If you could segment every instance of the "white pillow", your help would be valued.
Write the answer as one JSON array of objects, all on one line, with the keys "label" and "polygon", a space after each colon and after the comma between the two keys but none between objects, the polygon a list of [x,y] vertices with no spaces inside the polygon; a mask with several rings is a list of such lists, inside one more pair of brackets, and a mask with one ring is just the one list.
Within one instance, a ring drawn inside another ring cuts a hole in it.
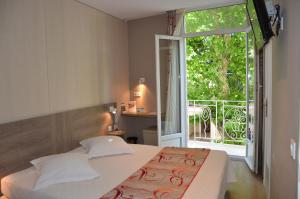
[{"label": "white pillow", "polygon": [[86,150],[82,147],[79,147],[77,148],[76,148],[66,153],[57,154],[45,156],[32,160],[30,162],[33,166],[37,168],[38,166],[39,168],[39,164],[44,161],[54,157],[69,153],[75,153],[88,155],[86,154]]},{"label": "white pillow", "polygon": [[87,151],[89,158],[94,158],[98,157],[114,155],[123,154],[130,154],[134,153],[134,150],[121,138],[117,136],[99,136],[97,137],[89,138],[82,141],[80,143]]},{"label": "white pillow", "polygon": [[31,161],[31,162],[37,170],[39,175],[34,187],[33,190],[38,190],[46,187],[50,185],[67,182],[74,182],[93,179],[99,176],[99,175],[95,170],[90,167],[87,154],[79,153],[65,153],[43,157]]}]

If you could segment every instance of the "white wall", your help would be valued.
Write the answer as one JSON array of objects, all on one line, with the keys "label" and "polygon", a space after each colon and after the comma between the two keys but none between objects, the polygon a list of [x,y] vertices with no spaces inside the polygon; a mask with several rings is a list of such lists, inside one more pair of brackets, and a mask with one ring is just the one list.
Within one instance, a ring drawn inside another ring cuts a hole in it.
[{"label": "white wall", "polygon": [[294,139],[298,146],[299,123],[299,114],[300,80],[300,58],[299,54],[300,50],[300,24],[298,19],[300,18],[300,0],[278,0],[281,6],[284,19],[284,31],[280,33],[279,37],[273,39],[272,47],[273,51],[272,58],[273,69],[272,76],[272,123],[271,170],[271,199],[293,199],[297,198],[297,161],[293,160],[290,155],[290,139]]},{"label": "white wall", "polygon": [[127,23],[73,0],[0,0],[0,123],[8,122],[47,114],[112,102],[120,102],[127,101],[129,97],[128,80],[128,60]]},{"label": "white wall", "polygon": [[[146,111],[153,112],[151,111],[156,111],[156,84],[155,61],[155,34],[166,34],[167,30],[167,17],[166,13],[161,15],[134,20],[128,22],[129,49],[129,61],[130,65],[129,69],[130,73],[130,83],[131,99],[137,101],[137,107],[144,107]],[[133,93],[137,88],[138,84],[138,80],[141,76],[146,78],[145,87],[143,92],[143,96],[139,98],[134,98]]]}]

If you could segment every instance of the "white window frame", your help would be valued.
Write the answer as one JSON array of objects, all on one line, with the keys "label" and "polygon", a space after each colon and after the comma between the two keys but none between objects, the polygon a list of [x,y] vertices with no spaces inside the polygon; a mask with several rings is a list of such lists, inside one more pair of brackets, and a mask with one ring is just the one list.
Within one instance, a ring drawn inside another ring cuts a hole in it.
[{"label": "white window frame", "polygon": [[[186,33],[186,22],[185,17],[184,15],[182,26],[181,36],[184,38],[191,38],[201,36],[209,36],[216,35],[229,34],[241,32],[249,33],[252,29],[250,24],[246,25],[245,27],[237,28],[227,28],[216,30],[208,31],[194,32],[190,33]],[[224,3],[218,4],[214,6],[214,5],[207,7],[200,7],[187,10],[186,13],[196,11],[201,11],[206,10],[219,8],[224,7],[237,5],[244,4],[247,2],[244,0],[235,0],[235,1]]]},{"label": "white window frame", "polygon": [[[186,33],[186,24],[185,15],[183,19],[182,30],[182,36],[184,39],[184,48],[186,48],[186,38],[191,38],[201,36],[208,36],[219,35],[237,33],[242,32],[246,33],[246,79],[247,77],[246,84],[246,92],[247,108],[246,113],[247,111],[247,116],[246,129],[248,129],[248,125],[249,105],[248,107],[249,99],[248,92],[249,88],[248,79],[248,67],[249,69],[248,62],[249,57],[248,48],[248,38],[249,32],[253,30],[252,29],[251,25],[249,24],[244,27],[238,28],[228,28],[216,30],[190,33]],[[215,9],[221,7],[239,5],[245,3],[245,0],[241,0],[235,3],[231,3],[208,8],[204,9],[197,9],[186,11],[188,12],[205,10],[210,9]],[[252,170],[254,170],[255,165],[255,161],[253,166]],[[251,168],[252,163],[248,163],[248,164]],[[186,94],[188,94],[187,87],[186,88]],[[186,49],[184,49],[184,53],[186,53]],[[245,156],[246,160],[247,160],[247,155]],[[187,136],[187,140],[189,139]],[[186,54],[183,55],[186,56]]]}]

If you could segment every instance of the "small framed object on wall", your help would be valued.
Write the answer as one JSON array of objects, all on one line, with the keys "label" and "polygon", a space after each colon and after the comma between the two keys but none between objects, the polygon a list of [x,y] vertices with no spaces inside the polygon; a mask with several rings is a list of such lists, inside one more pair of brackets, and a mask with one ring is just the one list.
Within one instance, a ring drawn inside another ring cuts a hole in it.
[{"label": "small framed object on wall", "polygon": [[127,112],[134,113],[138,112],[137,111],[136,106],[136,101],[129,101],[128,104],[128,108]]},{"label": "small framed object on wall", "polygon": [[145,111],[143,107],[139,107],[138,109],[137,107],[137,113],[144,113]]},{"label": "small framed object on wall", "polygon": [[122,114],[123,113],[127,111],[126,105],[127,104],[123,102],[123,103],[120,104],[120,108]]}]

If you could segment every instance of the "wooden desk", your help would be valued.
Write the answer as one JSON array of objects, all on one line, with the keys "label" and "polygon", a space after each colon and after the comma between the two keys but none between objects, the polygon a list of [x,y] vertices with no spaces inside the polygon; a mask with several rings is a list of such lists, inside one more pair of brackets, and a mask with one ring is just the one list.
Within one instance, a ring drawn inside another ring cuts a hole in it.
[{"label": "wooden desk", "polygon": [[134,113],[130,112],[124,112],[120,115],[124,116],[133,117],[143,117],[150,118],[157,117],[157,113],[155,112],[138,112]]},{"label": "wooden desk", "polygon": [[116,130],[118,131],[111,131],[107,132],[107,135],[113,136],[117,136],[122,137],[126,134],[126,132],[121,130]]}]

